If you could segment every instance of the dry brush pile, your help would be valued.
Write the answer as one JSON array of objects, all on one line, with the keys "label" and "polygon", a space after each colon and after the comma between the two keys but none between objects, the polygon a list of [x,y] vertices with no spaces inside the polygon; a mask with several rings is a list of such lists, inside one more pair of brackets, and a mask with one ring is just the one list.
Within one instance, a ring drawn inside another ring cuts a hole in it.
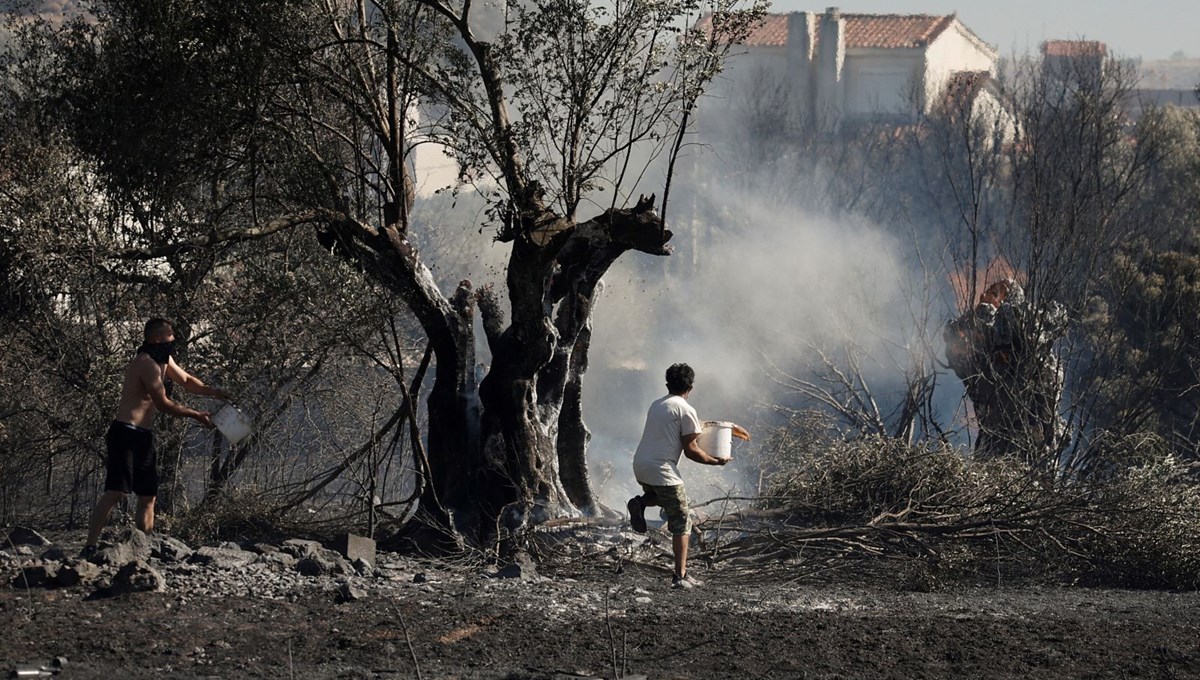
[{"label": "dry brush pile", "polygon": [[1056,479],[1033,471],[1014,460],[972,462],[958,448],[943,444],[912,445],[876,436],[840,442],[809,415],[804,422],[780,429],[755,454],[764,471],[763,494],[753,509],[705,520],[701,525],[707,539],[701,550],[731,569],[758,574],[775,571],[794,578],[867,564],[890,564],[916,588],[931,587],[940,580],[959,577],[1014,578],[1117,587],[1196,589],[1200,584],[1200,469],[1173,456],[1162,442],[1150,437],[1126,438],[1111,448],[1115,453],[1105,470],[1083,479]]}]

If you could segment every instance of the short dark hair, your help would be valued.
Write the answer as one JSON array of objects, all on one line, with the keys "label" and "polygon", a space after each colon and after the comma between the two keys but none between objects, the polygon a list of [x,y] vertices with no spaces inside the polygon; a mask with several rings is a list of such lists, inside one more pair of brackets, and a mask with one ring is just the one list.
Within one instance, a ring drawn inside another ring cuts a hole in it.
[{"label": "short dark hair", "polygon": [[669,392],[673,394],[681,394],[691,390],[694,384],[695,376],[694,370],[688,365],[684,363],[670,365],[666,372],[666,384]]},{"label": "short dark hair", "polygon": [[148,341],[153,337],[159,336],[168,333],[173,333],[173,328],[169,321],[165,319],[156,317],[149,320],[146,324],[144,330],[144,340]]}]

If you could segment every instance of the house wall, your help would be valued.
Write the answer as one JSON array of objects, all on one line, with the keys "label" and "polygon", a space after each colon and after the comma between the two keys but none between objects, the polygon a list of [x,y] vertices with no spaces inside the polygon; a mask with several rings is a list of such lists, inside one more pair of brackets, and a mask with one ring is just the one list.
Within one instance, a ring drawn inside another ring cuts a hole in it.
[{"label": "house wall", "polygon": [[988,47],[982,45],[974,39],[968,36],[960,23],[956,21],[927,47],[925,53],[926,61],[922,95],[922,105],[925,112],[929,111],[931,106],[940,100],[946,83],[952,73],[960,71],[987,71],[995,76],[997,55]]},{"label": "house wall", "polygon": [[[1017,130],[1017,121],[1015,117],[1004,105],[990,89],[985,88],[976,95],[971,112],[972,119],[986,125],[988,130],[996,133],[1001,141],[1005,143],[1012,142],[1015,138]],[[990,147],[995,138],[990,137],[985,140],[986,144]]]},{"label": "house wall", "polygon": [[[788,117],[795,122],[814,121],[823,129],[836,129],[841,119],[879,119],[912,118],[918,106],[925,113],[940,100],[946,83],[953,73],[961,71],[986,71],[995,74],[997,56],[994,50],[974,37],[956,20],[929,45],[910,49],[848,48],[844,45],[845,20],[835,13],[796,12],[789,15],[789,44],[785,47],[755,47],[731,60],[716,86],[726,94],[749,96],[771,89],[768,84],[785,83],[788,90]],[[736,88],[731,85],[746,78],[752,81]],[[820,41],[814,46],[814,39],[819,35]]]},{"label": "house wall", "polygon": [[845,115],[856,118],[871,118],[911,115],[914,85],[920,82],[924,61],[920,50],[910,49],[870,50],[852,50],[848,51],[844,69],[845,90],[844,109]]}]

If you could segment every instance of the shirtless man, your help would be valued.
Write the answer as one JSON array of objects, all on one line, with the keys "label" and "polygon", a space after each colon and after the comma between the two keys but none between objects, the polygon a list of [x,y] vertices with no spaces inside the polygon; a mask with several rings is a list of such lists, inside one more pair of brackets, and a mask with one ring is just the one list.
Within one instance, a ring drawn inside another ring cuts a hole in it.
[{"label": "shirtless man", "polygon": [[85,546],[81,555],[87,557],[94,553],[99,536],[112,510],[127,493],[135,493],[138,497],[135,520],[139,529],[148,532],[154,529],[154,508],[158,482],[156,454],[153,447],[152,431],[155,415],[160,411],[176,416],[193,418],[205,427],[213,427],[209,412],[195,410],[172,401],[166,394],[164,379],[170,379],[190,393],[227,400],[231,397],[224,391],[208,386],[182,369],[173,359],[175,337],[170,323],[163,319],[156,318],[146,322],[144,340],[136,355],[125,368],[121,396],[114,420],[107,432],[107,472],[104,491],[94,509]]}]

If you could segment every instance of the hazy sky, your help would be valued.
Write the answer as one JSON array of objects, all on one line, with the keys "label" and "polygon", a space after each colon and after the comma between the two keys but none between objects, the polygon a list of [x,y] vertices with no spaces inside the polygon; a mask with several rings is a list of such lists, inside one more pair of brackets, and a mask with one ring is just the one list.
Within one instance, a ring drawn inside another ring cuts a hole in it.
[{"label": "hazy sky", "polygon": [[1200,57],[1200,2],[1195,0],[1052,0],[825,0],[774,0],[773,12],[822,11],[828,6],[838,6],[843,12],[858,13],[944,14],[957,11],[959,18],[986,42],[998,47],[1002,54],[1034,50],[1046,38],[1083,38],[1105,41],[1112,52],[1125,57],[1141,56],[1146,59],[1164,59],[1181,50],[1192,58]]}]

